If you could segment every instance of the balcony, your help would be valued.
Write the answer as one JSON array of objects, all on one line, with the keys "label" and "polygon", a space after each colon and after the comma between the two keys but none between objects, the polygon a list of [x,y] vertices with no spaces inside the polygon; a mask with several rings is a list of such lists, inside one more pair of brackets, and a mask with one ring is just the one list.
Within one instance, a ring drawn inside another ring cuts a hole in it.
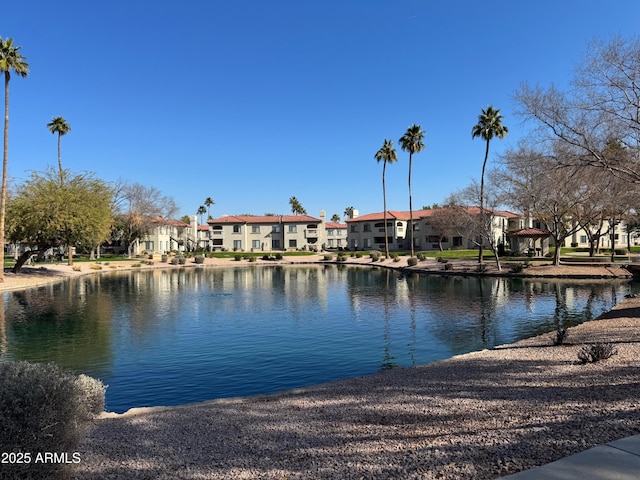
[{"label": "balcony", "polygon": [[317,239],[318,237],[318,230],[316,229],[305,229],[304,233],[306,238],[308,239],[313,238]]}]

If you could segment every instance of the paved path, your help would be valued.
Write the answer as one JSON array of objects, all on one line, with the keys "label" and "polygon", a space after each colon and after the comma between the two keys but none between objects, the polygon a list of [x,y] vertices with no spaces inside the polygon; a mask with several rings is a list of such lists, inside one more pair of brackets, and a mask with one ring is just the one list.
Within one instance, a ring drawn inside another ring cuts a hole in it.
[{"label": "paved path", "polygon": [[640,478],[640,435],[636,435],[592,448],[583,452],[578,453],[549,464],[501,478],[512,480],[633,480]]}]

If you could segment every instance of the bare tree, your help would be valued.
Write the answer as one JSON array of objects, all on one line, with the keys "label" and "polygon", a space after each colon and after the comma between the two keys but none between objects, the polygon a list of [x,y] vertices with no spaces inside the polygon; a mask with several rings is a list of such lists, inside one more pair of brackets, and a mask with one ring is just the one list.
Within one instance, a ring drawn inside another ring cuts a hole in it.
[{"label": "bare tree", "polygon": [[[559,140],[563,143],[564,155],[562,159],[563,165],[576,165],[598,167],[630,182],[640,183],[640,99],[640,37],[626,40],[616,36],[607,43],[595,40],[589,47],[587,56],[575,71],[570,91],[564,92],[552,85],[547,88],[522,84],[515,97],[518,103],[517,113],[529,119],[534,119],[540,128],[536,130],[538,143],[544,149]],[[628,153],[624,156],[620,156],[605,147],[615,138]]]},{"label": "bare tree", "polygon": [[580,228],[579,216],[583,203],[597,193],[592,189],[588,189],[580,174],[583,170],[579,167],[562,167],[558,165],[562,157],[546,155],[531,148],[521,146],[515,150],[508,150],[502,157],[504,169],[492,173],[495,182],[501,186],[503,202],[522,212],[527,212],[545,224],[553,239],[555,246],[554,264],[559,265],[560,248],[564,245],[564,241]]},{"label": "bare tree", "polygon": [[153,220],[159,218],[168,219],[176,215],[178,208],[173,198],[165,196],[155,187],[149,187],[136,183],[121,185],[118,191],[118,195],[114,197],[113,204],[116,209],[114,232],[115,239],[122,241],[128,254],[131,255],[131,249],[135,241],[149,233],[153,225]]},{"label": "bare tree", "polygon": [[474,180],[468,187],[451,195],[446,202],[450,211],[453,226],[458,229],[458,234],[468,238],[479,248],[486,244],[494,255],[497,268],[501,272],[501,266],[499,254],[499,247],[504,241],[502,234],[496,233],[503,230],[496,215],[501,199],[491,179],[489,184],[484,186],[483,192],[485,201],[482,209],[475,206],[480,196],[481,186]]}]

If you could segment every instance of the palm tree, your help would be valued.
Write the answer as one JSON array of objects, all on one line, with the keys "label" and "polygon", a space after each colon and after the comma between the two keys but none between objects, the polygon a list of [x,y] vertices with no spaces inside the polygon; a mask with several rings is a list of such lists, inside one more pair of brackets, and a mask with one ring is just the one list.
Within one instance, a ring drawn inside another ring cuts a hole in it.
[{"label": "palm tree", "polygon": [[26,58],[19,53],[21,47],[14,46],[13,39],[8,38],[3,40],[0,36],[0,72],[4,72],[5,84],[5,100],[4,133],[3,165],[2,176],[2,181],[0,193],[0,281],[4,283],[4,250],[6,201],[7,191],[8,147],[9,105],[9,84],[11,71],[22,77],[27,77],[29,70],[29,66],[26,62]]},{"label": "palm tree", "polygon": [[289,205],[290,203],[292,213],[295,215],[301,214],[305,214],[307,213],[299,201],[295,196],[292,196],[289,200]]},{"label": "palm tree", "polygon": [[202,215],[203,215],[208,212],[205,206],[201,205],[198,209],[196,214],[200,216],[200,224],[202,224]]},{"label": "palm tree", "polygon": [[343,215],[345,217],[351,218],[353,215],[355,208],[352,206],[345,208]]},{"label": "palm tree", "polygon": [[387,214],[386,197],[385,174],[387,163],[393,163],[397,161],[397,154],[392,141],[385,139],[382,146],[374,156],[378,163],[383,160],[382,182],[383,190],[383,201],[384,209],[383,207],[384,224],[385,246],[385,250],[386,258],[389,258],[389,247],[387,227]]},{"label": "palm tree", "polygon": [[[484,160],[482,169],[480,193],[480,212],[481,220],[484,224],[484,199],[484,180],[485,170],[489,152],[490,141],[495,137],[502,139],[508,132],[508,128],[502,124],[502,116],[499,109],[494,109],[490,104],[486,110],[482,109],[481,113],[478,117],[478,123],[472,127],[472,139],[480,137],[486,141],[486,147]],[[478,262],[482,264],[483,258],[483,248],[482,241],[480,241]]]},{"label": "palm tree", "polygon": [[71,129],[70,126],[63,117],[55,117],[47,126],[50,132],[53,134],[58,133],[58,161],[60,178],[61,186],[63,181],[63,172],[61,160],[61,136],[62,136],[70,132]]},{"label": "palm tree", "polygon": [[330,221],[339,223],[341,220],[340,216],[337,214],[333,214]]},{"label": "palm tree", "polygon": [[414,255],[413,220],[412,202],[411,183],[412,159],[413,154],[421,152],[424,148],[423,140],[425,136],[425,133],[418,124],[414,124],[409,127],[403,136],[399,140],[402,150],[409,152],[409,172],[408,177],[409,197],[410,217],[409,226],[411,247],[410,248],[412,258]]},{"label": "palm tree", "polygon": [[211,219],[212,218],[210,214],[210,207],[215,204],[215,203],[211,197],[207,197],[204,202],[204,204],[207,208],[207,213],[208,219]]}]

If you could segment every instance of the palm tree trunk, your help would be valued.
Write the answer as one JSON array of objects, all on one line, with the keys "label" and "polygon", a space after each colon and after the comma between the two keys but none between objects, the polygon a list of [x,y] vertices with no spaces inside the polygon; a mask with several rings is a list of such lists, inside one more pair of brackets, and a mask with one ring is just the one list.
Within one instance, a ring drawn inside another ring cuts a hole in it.
[{"label": "palm tree trunk", "polygon": [[410,249],[411,257],[414,257],[414,248],[413,225],[413,215],[412,204],[411,181],[412,159],[412,152],[410,152],[409,165],[408,185],[409,191],[410,221],[409,219],[410,242]]},{"label": "palm tree trunk", "polygon": [[3,168],[2,173],[2,180],[0,194],[0,282],[4,282],[4,256],[5,234],[6,195],[7,191],[7,178],[8,156],[8,135],[9,113],[9,85],[10,75],[7,70],[5,73],[5,105],[4,128]]},{"label": "palm tree trunk", "polygon": [[[488,158],[489,150],[489,141],[491,140],[487,139],[486,144],[486,148],[485,157],[483,163],[481,179],[480,200],[480,217],[483,227],[485,226],[484,209],[484,179],[486,164]],[[479,246],[479,250],[478,263],[483,263],[483,239],[481,235]],[[491,235],[490,227],[488,234]]]},{"label": "palm tree trunk", "polygon": [[383,212],[384,224],[385,246],[385,253],[387,260],[389,257],[389,248],[387,228],[387,217],[386,194],[385,177],[386,163],[386,159],[383,164],[382,182],[383,188]]},{"label": "palm tree trunk", "polygon": [[60,184],[62,187],[63,183],[63,176],[61,160],[61,136],[59,131],[58,133],[58,162],[59,166]]}]

